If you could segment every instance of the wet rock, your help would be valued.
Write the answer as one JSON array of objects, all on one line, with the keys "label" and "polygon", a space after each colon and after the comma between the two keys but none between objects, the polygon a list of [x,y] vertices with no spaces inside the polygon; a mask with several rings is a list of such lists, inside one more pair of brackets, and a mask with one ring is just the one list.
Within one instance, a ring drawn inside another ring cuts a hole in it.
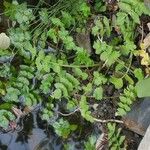
[{"label": "wet rock", "polygon": [[138,148],[138,150],[150,150],[150,141],[149,143],[150,139],[150,126],[149,126],[144,137],[141,142]]},{"label": "wet rock", "polygon": [[133,106],[131,110],[127,115],[123,117],[123,122],[124,120],[125,124],[127,127],[128,128],[136,133],[140,134],[140,135],[144,136],[145,133],[150,123],[150,116],[149,118],[150,110],[150,98],[145,98],[144,100],[140,100],[136,102]]}]

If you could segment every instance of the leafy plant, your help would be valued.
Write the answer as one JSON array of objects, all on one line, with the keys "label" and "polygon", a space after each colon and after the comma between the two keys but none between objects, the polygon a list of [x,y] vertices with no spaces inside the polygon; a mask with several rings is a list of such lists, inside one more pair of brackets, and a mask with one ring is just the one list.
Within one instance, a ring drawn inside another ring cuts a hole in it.
[{"label": "leafy plant", "polygon": [[80,109],[82,117],[86,119],[87,121],[94,122],[94,120],[89,109],[88,102],[87,104],[86,97],[84,96],[82,96],[80,101],[80,105],[79,103],[80,107],[81,111]]},{"label": "leafy plant", "polygon": [[146,79],[141,80],[137,83],[135,89],[136,87],[137,96],[140,98],[145,97],[149,97],[150,96],[149,92],[150,78],[146,78]]},{"label": "leafy plant", "polygon": [[[95,0],[91,6],[92,2],[83,0],[62,0],[51,6],[51,7],[43,5],[41,0],[38,7],[30,9],[26,3],[18,4],[16,1],[12,3],[4,2],[5,10],[5,15],[14,23],[12,27],[8,29],[8,34],[11,40],[11,47],[8,51],[0,49],[0,79],[0,97],[5,104],[10,104],[9,109],[5,109],[6,105],[0,105],[0,116],[5,121],[0,123],[1,127],[6,129],[11,119],[15,119],[10,110],[13,104],[33,107],[39,103],[42,104],[41,118],[54,127],[56,133],[63,138],[68,138],[71,133],[77,129],[77,125],[71,124],[67,117],[77,112],[80,118],[92,123],[97,120],[92,112],[94,105],[101,104],[102,99],[110,99],[117,100],[115,92],[110,93],[107,88],[115,88],[112,90],[122,90],[123,93],[119,95],[118,109],[115,115],[123,116],[129,111],[132,104],[136,99],[137,95],[139,97],[149,96],[148,91],[144,89],[148,87],[149,78],[145,79],[144,73],[140,66],[135,66],[133,63],[135,55],[142,57],[141,63],[148,68],[149,59],[148,54],[142,49],[137,51],[137,34],[135,34],[136,27],[140,24],[140,18],[143,13],[149,15],[149,11],[144,5],[144,3],[138,0],[120,0],[114,3],[115,8],[111,8],[113,13],[109,15],[109,7],[107,2]],[[115,124],[108,124],[108,133],[110,149],[121,149],[124,145],[123,143],[125,139],[121,134],[121,128],[117,129]],[[91,35],[93,51],[90,53],[85,49],[78,46],[75,37],[77,32],[88,33]],[[85,144],[85,149],[95,149],[95,137],[91,136]],[[108,122],[100,120],[101,123]]]},{"label": "leafy plant", "polygon": [[91,135],[88,139],[84,144],[85,150],[95,150],[96,137]]},{"label": "leafy plant", "polygon": [[100,59],[105,62],[104,65],[106,65],[110,66],[114,63],[116,62],[120,55],[120,52],[118,51],[113,50],[113,47],[107,44],[105,43],[107,42],[102,42],[98,40],[94,43],[93,47],[96,51],[96,54],[100,54]]},{"label": "leafy plant", "polygon": [[0,127],[4,128],[2,129],[7,129],[9,125],[9,122],[15,120],[15,118],[14,114],[7,110],[1,109],[0,112],[1,119],[0,123]]},{"label": "leafy plant", "polygon": [[29,106],[33,106],[40,102],[40,97],[38,95],[37,91],[34,91],[33,88],[35,87],[30,86],[30,80],[34,78],[34,68],[30,66],[31,67],[29,67],[25,65],[20,65],[20,70],[18,76],[16,78],[12,78],[12,79],[8,85],[6,87],[6,94],[4,98],[5,101],[10,102],[10,101],[17,102],[21,102],[25,105]]},{"label": "leafy plant", "polygon": [[124,144],[123,143],[125,139],[125,136],[122,136],[121,133],[121,128],[118,128],[118,130],[115,123],[108,123],[107,126],[108,130],[108,134],[109,146],[110,150],[119,150],[123,148],[124,148]]},{"label": "leafy plant", "polygon": [[55,131],[58,135],[64,137],[62,138],[67,138],[69,134],[73,131],[77,129],[77,126],[72,124],[68,124],[70,123],[66,120],[60,119],[58,121],[53,124],[53,126],[55,130]]},{"label": "leafy plant", "polygon": [[130,107],[132,103],[136,100],[136,94],[135,87],[131,85],[129,85],[125,90],[124,88],[124,92],[119,98],[120,102],[118,104],[118,108],[116,114],[117,115],[122,116],[126,114],[126,113],[130,111]]}]

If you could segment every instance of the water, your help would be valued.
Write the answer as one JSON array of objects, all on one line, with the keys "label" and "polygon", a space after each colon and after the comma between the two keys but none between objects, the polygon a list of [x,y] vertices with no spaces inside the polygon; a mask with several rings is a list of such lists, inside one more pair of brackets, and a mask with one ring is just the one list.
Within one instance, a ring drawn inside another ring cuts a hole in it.
[{"label": "water", "polygon": [[83,150],[84,148],[84,142],[91,133],[95,129],[93,125],[93,127],[88,123],[74,117],[76,123],[79,127],[77,131],[71,135],[70,135],[68,139],[65,140],[57,136],[51,126],[48,126],[46,122],[44,122],[38,117],[37,112],[35,112],[27,116],[22,120],[20,124],[20,125],[24,127],[19,131],[14,131],[6,133],[1,133],[0,136],[0,150],[60,150],[64,149],[64,144],[68,144],[72,146],[74,150]]},{"label": "water", "polygon": [[29,116],[25,118],[24,117],[23,125],[23,129],[20,131],[14,131],[6,133],[1,133],[0,136],[0,150],[39,150],[39,147],[44,147],[41,149],[46,150],[58,150],[62,149],[62,145],[61,140],[54,132],[42,127],[41,125],[42,123],[37,119],[37,115],[35,114],[33,114]]}]

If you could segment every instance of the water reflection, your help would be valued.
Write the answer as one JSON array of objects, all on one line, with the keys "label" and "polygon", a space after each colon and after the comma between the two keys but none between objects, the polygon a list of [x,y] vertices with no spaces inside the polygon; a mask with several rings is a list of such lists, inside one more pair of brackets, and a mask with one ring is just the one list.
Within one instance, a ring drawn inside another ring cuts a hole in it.
[{"label": "water reflection", "polygon": [[46,129],[41,128],[40,125],[35,117],[36,114],[32,114],[23,120],[23,128],[22,130],[18,132],[18,131],[11,132],[3,134],[2,132],[0,135],[0,149],[5,150],[41,150],[42,147],[42,150],[58,150],[62,149],[62,145],[60,139],[53,133],[51,133],[51,134],[46,131]]}]

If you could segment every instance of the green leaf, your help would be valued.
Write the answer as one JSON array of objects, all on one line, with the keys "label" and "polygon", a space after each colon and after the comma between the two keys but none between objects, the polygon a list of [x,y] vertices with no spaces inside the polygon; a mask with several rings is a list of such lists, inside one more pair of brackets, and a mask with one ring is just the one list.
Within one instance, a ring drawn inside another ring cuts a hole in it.
[{"label": "green leaf", "polygon": [[47,33],[48,36],[52,39],[54,43],[57,43],[57,37],[55,29],[51,28]]},{"label": "green leaf", "polygon": [[84,142],[84,145],[85,149],[83,150],[95,150],[96,138],[96,136],[92,136],[94,135],[90,136],[86,142]]},{"label": "green leaf", "polygon": [[103,88],[101,87],[99,87],[95,89],[93,95],[96,100],[101,100],[103,96]]},{"label": "green leaf", "polygon": [[82,117],[86,119],[87,121],[94,122],[94,120],[92,116],[90,110],[89,112],[89,107],[87,101],[86,102],[86,97],[85,96],[81,96],[81,99],[79,105],[80,105],[81,113]]},{"label": "green leaf", "polygon": [[94,74],[94,78],[93,81],[96,86],[98,86],[106,83],[107,82],[107,78],[104,78],[106,77],[102,74],[96,71],[94,71],[93,76]]},{"label": "green leaf", "polygon": [[52,23],[56,26],[61,27],[63,27],[63,24],[59,18],[51,17],[50,19]]},{"label": "green leaf", "polygon": [[86,80],[88,78],[88,74],[84,72],[79,68],[75,68],[74,71],[75,75],[82,78],[84,80]]},{"label": "green leaf", "polygon": [[127,74],[126,74],[124,78],[125,78],[126,82],[127,80],[129,84],[133,85],[134,83],[133,79]]},{"label": "green leaf", "polygon": [[62,19],[61,19],[63,24],[67,27],[65,28],[68,28],[75,23],[75,22],[74,18],[70,15],[70,13],[63,11],[61,11],[62,15]]},{"label": "green leaf", "polygon": [[139,68],[137,68],[134,70],[134,74],[135,76],[138,80],[139,81],[144,79],[143,71]]},{"label": "green leaf", "polygon": [[72,82],[70,82],[67,78],[63,77],[60,77],[59,81],[63,84],[64,84],[68,91],[73,91],[74,86],[73,86]]},{"label": "green leaf", "polygon": [[103,20],[103,24],[104,23],[107,36],[110,36],[111,31],[111,27],[109,21],[109,19],[108,18],[104,16]]},{"label": "green leaf", "polygon": [[141,80],[137,83],[135,88],[136,88],[137,95],[139,98],[146,97],[150,97],[150,90],[149,92],[150,88],[150,78],[145,79]]},{"label": "green leaf", "polygon": [[67,138],[71,132],[72,131],[76,130],[77,126],[77,125],[70,124],[67,120],[63,120],[62,118],[60,119],[56,122],[53,124],[53,126],[55,130],[55,131],[58,135],[64,137],[62,138]]},{"label": "green leaf", "polygon": [[107,45],[106,42],[101,42],[98,40],[95,42],[94,43],[93,47],[96,51],[96,54],[100,54],[105,50],[107,49]]},{"label": "green leaf", "polygon": [[56,99],[60,99],[62,96],[62,91],[59,89],[57,89],[53,92],[52,97]]},{"label": "green leaf", "polygon": [[60,89],[59,91],[57,91],[59,94],[60,95],[60,90],[61,90],[63,94],[63,95],[66,99],[69,95],[67,88],[63,85],[65,84],[59,83],[55,83],[55,85],[53,85],[57,88],[55,89]]},{"label": "green leaf", "polygon": [[89,16],[91,12],[90,13],[90,8],[87,4],[86,2],[82,2],[79,6],[79,10],[83,13],[82,15],[86,17],[88,17]]},{"label": "green leaf", "polygon": [[114,84],[115,88],[118,89],[122,88],[123,86],[123,82],[122,78],[111,77],[110,80],[111,83]]},{"label": "green leaf", "polygon": [[92,83],[89,83],[85,86],[83,86],[83,89],[86,94],[90,94],[92,90]]},{"label": "green leaf", "polygon": [[49,18],[48,14],[49,16],[48,11],[46,8],[42,8],[41,11],[39,11],[40,18],[41,20],[44,24],[48,24],[49,20]]},{"label": "green leaf", "polygon": [[126,115],[127,112],[122,108],[118,108],[117,111],[116,116],[122,116]]}]

